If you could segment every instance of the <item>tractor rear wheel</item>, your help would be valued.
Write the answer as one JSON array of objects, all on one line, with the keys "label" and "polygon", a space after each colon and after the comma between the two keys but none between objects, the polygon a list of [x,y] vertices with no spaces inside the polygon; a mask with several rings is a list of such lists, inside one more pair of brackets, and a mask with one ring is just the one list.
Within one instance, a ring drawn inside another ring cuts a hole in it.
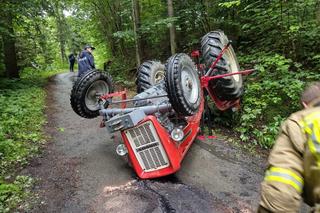
[{"label": "tractor rear wheel", "polygon": [[[227,77],[216,79],[210,81],[209,86],[214,92],[220,100],[234,100],[239,98],[243,93],[243,80],[241,75],[233,75]],[[201,40],[201,45],[202,59],[206,66],[207,70],[217,58],[219,54],[225,46],[229,41],[226,35],[221,31],[212,31],[205,35]],[[234,51],[231,44],[216,66],[212,75],[216,75],[230,73],[238,72],[240,69],[238,61]]]},{"label": "tractor rear wheel", "polygon": [[198,73],[192,60],[189,56],[183,53],[173,55],[169,58],[165,66],[165,74],[166,72],[165,80],[166,88],[168,95],[169,100],[174,110],[180,115],[186,116],[190,116],[196,113],[200,105],[201,97],[201,87]]},{"label": "tractor rear wheel", "polygon": [[82,117],[87,118],[94,118],[99,116],[100,105],[98,100],[99,96],[113,92],[112,79],[108,73],[95,70],[86,73],[78,79],[76,83],[74,84],[71,92],[70,101],[72,108],[76,113]]},{"label": "tractor rear wheel", "polygon": [[153,85],[157,84],[163,80],[165,75],[164,66],[161,62],[149,60],[143,63],[142,63],[138,69],[138,72],[136,81],[137,89],[137,93],[140,93],[147,89],[151,88]]}]

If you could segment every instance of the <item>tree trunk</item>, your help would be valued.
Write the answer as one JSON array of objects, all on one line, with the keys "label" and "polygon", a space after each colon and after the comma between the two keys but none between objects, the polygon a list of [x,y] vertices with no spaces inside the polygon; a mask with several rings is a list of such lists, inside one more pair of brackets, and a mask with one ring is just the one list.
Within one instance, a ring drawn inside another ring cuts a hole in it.
[{"label": "tree trunk", "polygon": [[317,22],[320,23],[320,3],[318,3],[317,6],[316,10],[316,14]]},{"label": "tree trunk", "polygon": [[57,20],[58,38],[60,45],[60,50],[61,58],[62,62],[65,62],[66,58],[65,43],[66,43],[65,34],[66,33],[64,29],[64,24],[62,20],[61,21],[61,17],[60,16]]},{"label": "tree trunk", "polygon": [[7,76],[10,78],[19,78],[19,75],[17,61],[17,57],[16,53],[14,32],[13,25],[13,19],[12,14],[8,13],[5,17],[6,18],[6,22],[4,26],[7,32],[4,32],[3,37],[2,35],[3,40],[4,58],[4,62]]},{"label": "tree trunk", "polygon": [[203,22],[203,32],[201,33],[205,34],[211,30],[211,27],[210,22],[208,18],[208,17],[210,13],[209,8],[210,10],[210,5],[209,0],[203,0],[205,1],[201,3],[205,6],[204,8],[203,15],[204,13],[202,24]]},{"label": "tree trunk", "polygon": [[54,15],[56,20],[57,32],[57,36],[60,46],[60,51],[62,63],[64,63],[66,60],[66,52],[65,48],[66,42],[67,24],[62,10],[64,10],[59,2],[60,1],[56,1],[54,5]]},{"label": "tree trunk", "polygon": [[104,39],[108,45],[110,50],[113,57],[116,57],[117,55],[117,48],[118,50],[117,44],[112,34],[113,30],[113,22],[112,24],[113,19],[110,19],[111,10],[110,12],[109,9],[109,3],[105,1],[101,2],[102,1],[96,1],[98,2],[93,1],[92,4],[93,5],[95,9],[94,10],[99,20],[100,29],[104,36]]},{"label": "tree trunk", "polygon": [[140,24],[140,15],[139,4],[139,0],[132,0],[132,13],[134,29],[135,41],[135,51],[137,67],[139,67],[141,63],[141,45],[139,32]]},{"label": "tree trunk", "polygon": [[[177,45],[176,44],[176,34],[175,27],[174,23],[171,23],[170,30],[170,42],[171,50],[171,54],[175,54],[176,52]],[[169,18],[173,18],[174,14],[173,9],[173,1],[171,0],[166,1],[168,2],[168,16]]]}]

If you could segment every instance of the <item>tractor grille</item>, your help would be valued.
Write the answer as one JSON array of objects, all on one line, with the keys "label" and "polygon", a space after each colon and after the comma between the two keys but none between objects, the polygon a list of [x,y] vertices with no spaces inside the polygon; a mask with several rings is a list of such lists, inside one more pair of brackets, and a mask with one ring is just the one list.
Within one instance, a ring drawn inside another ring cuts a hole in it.
[{"label": "tractor grille", "polygon": [[148,121],[135,127],[125,131],[125,133],[132,148],[143,170],[147,172],[164,168],[169,166],[169,162],[166,154],[155,129],[152,122]]}]

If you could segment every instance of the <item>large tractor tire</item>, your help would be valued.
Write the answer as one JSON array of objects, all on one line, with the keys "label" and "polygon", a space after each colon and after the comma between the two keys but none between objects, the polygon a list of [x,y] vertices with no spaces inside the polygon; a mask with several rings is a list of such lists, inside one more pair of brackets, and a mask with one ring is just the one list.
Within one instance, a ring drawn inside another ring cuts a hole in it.
[{"label": "large tractor tire", "polygon": [[200,105],[201,97],[201,86],[198,73],[192,60],[189,56],[183,53],[173,55],[169,58],[165,66],[165,82],[169,100],[173,108],[179,115],[186,116],[190,116],[194,114],[198,111]]},{"label": "large tractor tire", "polygon": [[99,71],[98,70],[94,70],[86,73],[77,80],[73,87],[71,92],[70,101],[72,108],[76,113],[82,117],[87,118],[94,118],[99,116],[99,112],[100,108],[98,97],[101,95],[113,92],[112,78],[108,73]]},{"label": "large tractor tire", "polygon": [[140,93],[147,89],[148,89],[157,84],[163,80],[165,75],[164,66],[161,62],[149,60],[141,64],[139,68],[138,69],[138,73],[136,81],[137,89],[137,93]]},{"label": "large tractor tire", "polygon": [[[214,92],[220,100],[234,100],[239,98],[243,93],[243,80],[241,75],[234,75],[210,81],[209,86]],[[207,34],[203,37],[201,41],[201,45],[202,59],[206,66],[207,70],[217,58],[219,54],[225,46],[229,41],[226,35],[221,31],[212,31]],[[216,66],[213,73],[210,75],[216,75],[230,73],[238,72],[240,69],[238,61],[236,56],[234,50],[231,45],[230,46]]]}]

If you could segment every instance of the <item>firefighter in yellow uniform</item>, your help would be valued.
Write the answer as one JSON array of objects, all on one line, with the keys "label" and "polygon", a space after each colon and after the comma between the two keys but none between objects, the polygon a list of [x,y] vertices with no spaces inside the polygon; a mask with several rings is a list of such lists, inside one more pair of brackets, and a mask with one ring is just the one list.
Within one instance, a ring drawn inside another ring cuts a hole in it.
[{"label": "firefighter in yellow uniform", "polygon": [[261,198],[260,205],[258,209],[258,213],[269,212],[284,212],[288,213],[295,212],[299,212],[302,200],[312,207],[312,211],[320,213],[320,81],[306,88],[301,97],[301,102],[305,109],[292,114],[283,124],[279,135],[268,159],[269,166],[264,179],[261,185]]}]

